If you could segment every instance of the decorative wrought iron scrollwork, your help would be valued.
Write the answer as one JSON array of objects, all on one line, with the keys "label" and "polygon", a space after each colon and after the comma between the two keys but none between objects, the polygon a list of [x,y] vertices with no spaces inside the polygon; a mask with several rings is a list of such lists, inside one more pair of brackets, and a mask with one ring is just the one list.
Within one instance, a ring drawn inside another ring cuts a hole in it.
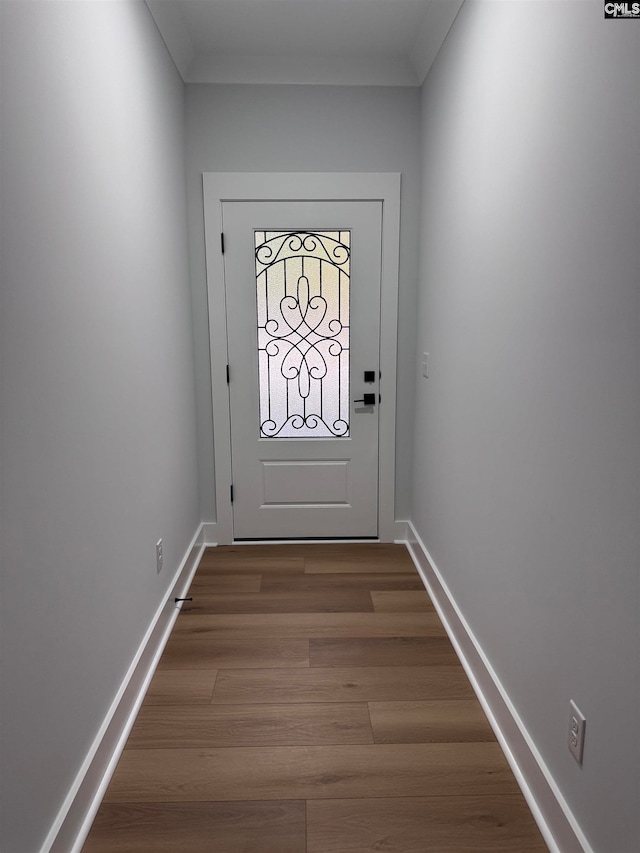
[{"label": "decorative wrought iron scrollwork", "polygon": [[256,232],[256,259],[261,437],[343,437],[349,434],[348,410],[349,384],[349,311],[350,231],[307,231],[265,232]]},{"label": "decorative wrought iron scrollwork", "polygon": [[273,234],[256,247],[256,270],[258,275],[264,269],[290,257],[305,255],[312,257],[317,257],[337,267],[348,267],[350,259],[350,247],[332,234],[343,234],[348,232],[299,232],[265,232]]}]

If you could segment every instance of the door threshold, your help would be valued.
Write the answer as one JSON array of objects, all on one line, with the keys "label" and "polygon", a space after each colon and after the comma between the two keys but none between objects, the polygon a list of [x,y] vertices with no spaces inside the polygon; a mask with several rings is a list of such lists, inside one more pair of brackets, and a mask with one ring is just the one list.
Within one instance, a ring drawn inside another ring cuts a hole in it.
[{"label": "door threshold", "polygon": [[248,537],[238,538],[234,538],[232,544],[274,544],[292,542],[303,542],[311,544],[316,543],[329,543],[333,542],[337,543],[346,542],[350,542],[354,543],[361,542],[375,542],[380,541],[378,536],[372,536],[370,537],[315,537],[317,538],[301,537],[269,538],[252,538]]}]

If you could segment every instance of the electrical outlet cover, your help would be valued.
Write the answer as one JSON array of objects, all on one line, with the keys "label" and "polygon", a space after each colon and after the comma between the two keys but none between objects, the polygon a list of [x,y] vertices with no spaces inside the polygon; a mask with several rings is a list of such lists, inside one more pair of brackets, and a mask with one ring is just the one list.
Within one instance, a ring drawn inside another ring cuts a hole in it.
[{"label": "electrical outlet cover", "polygon": [[568,739],[568,746],[571,753],[578,764],[582,766],[583,760],[584,743],[585,737],[586,721],[585,717],[575,703],[571,699],[570,704],[570,709]]},{"label": "electrical outlet cover", "polygon": [[423,353],[422,362],[422,376],[425,378],[429,378],[429,353]]}]

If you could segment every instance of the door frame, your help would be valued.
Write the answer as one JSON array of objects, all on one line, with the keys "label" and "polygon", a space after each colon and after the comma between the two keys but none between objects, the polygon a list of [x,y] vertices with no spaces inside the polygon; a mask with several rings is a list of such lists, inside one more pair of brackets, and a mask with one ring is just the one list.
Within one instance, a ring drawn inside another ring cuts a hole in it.
[{"label": "door frame", "polygon": [[385,542],[394,542],[395,523],[396,388],[400,201],[400,173],[229,173],[203,172],[204,211],[213,421],[216,512],[216,540],[219,545],[233,542],[233,517],[230,488],[232,482],[230,404],[227,380],[227,326],[224,263],[221,245],[223,201],[382,201],[382,247],[380,325],[380,386],[378,468],[378,540]]}]

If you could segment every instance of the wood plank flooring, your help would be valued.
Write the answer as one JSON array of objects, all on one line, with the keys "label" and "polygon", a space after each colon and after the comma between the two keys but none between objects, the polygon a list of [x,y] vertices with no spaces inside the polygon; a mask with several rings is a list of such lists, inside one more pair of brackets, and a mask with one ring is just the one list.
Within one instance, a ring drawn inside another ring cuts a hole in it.
[{"label": "wood plank flooring", "polygon": [[405,548],[397,544],[293,544],[283,545],[242,545],[207,549],[189,592],[193,599],[180,614],[116,770],[83,849],[84,853],[372,853],[383,850],[387,853],[543,853],[548,850]]}]

